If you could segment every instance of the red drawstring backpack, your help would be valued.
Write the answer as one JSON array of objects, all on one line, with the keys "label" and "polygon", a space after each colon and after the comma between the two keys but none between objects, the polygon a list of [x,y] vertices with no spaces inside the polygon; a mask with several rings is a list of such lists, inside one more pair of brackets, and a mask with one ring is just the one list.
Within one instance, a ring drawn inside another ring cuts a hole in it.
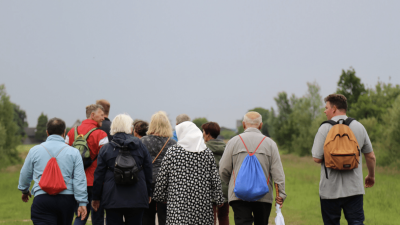
[{"label": "red drawstring backpack", "polygon": [[67,146],[66,146],[62,149],[60,151],[56,156],[56,157],[53,157],[47,149],[42,145],[43,149],[44,147],[48,153],[51,157],[51,158],[48,162],[44,170],[41,178],[39,182],[39,185],[41,189],[50,195],[55,195],[61,192],[66,189],[67,189],[64,179],[58,164],[56,158],[59,155],[64,148],[69,147]]}]

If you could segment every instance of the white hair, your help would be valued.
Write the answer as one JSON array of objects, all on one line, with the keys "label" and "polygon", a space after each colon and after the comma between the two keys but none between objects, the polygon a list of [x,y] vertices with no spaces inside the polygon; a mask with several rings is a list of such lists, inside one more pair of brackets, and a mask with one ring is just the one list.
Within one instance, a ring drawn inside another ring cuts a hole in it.
[{"label": "white hair", "polygon": [[125,114],[118,114],[113,120],[111,124],[110,130],[110,134],[113,135],[114,135],[121,132],[128,134],[131,134],[132,132],[131,130],[133,126],[133,120],[129,115]]},{"label": "white hair", "polygon": [[253,119],[248,118],[246,113],[245,115],[244,116],[243,122],[247,124],[254,125],[260,125],[258,124],[262,123],[262,116],[258,113],[256,113],[260,115],[257,118]]}]

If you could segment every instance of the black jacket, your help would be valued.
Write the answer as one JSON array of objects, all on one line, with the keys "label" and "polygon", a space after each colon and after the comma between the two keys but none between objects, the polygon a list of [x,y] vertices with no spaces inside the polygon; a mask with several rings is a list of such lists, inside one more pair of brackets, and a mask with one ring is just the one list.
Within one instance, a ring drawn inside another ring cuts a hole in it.
[{"label": "black jacket", "polygon": [[110,132],[111,120],[110,122],[109,118],[105,117],[103,123],[102,121],[102,126],[99,128],[102,130],[107,134],[109,142],[111,142],[113,136],[109,134],[111,133]]},{"label": "black jacket", "polygon": [[115,160],[119,152],[118,148],[115,148],[115,144],[111,142],[102,147],[98,156],[97,167],[94,174],[93,193],[93,200],[100,200],[101,205],[106,209],[117,208],[148,208],[149,196],[152,196],[152,190],[151,186],[152,176],[152,164],[151,157],[147,149],[138,138],[131,136],[133,135],[122,133],[118,133],[113,136],[113,141],[122,146],[127,146],[131,150],[131,154],[140,168],[141,165],[142,169],[139,173],[139,181],[133,185],[119,185],[115,184],[113,168],[114,169]]}]

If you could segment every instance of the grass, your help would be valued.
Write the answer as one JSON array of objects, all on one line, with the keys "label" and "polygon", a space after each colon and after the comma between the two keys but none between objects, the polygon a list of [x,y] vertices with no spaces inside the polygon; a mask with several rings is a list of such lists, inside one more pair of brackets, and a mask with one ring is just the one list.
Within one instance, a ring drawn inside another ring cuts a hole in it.
[{"label": "grass", "polygon": [[[319,187],[320,166],[314,163],[311,157],[300,157],[293,155],[282,155],[281,157],[286,177],[286,192],[288,196],[283,206],[282,211],[287,225],[316,225],[323,224],[320,210],[319,195],[318,191]],[[398,215],[400,211],[400,195],[398,191],[400,188],[400,171],[392,169],[378,167],[376,171],[376,183],[374,187],[366,190],[366,194],[364,198],[365,224],[386,224],[384,225],[398,224]],[[30,217],[30,208],[32,199],[27,203],[23,203],[21,199],[21,194],[17,189],[20,169],[22,165],[17,165],[6,168],[0,171],[0,190],[2,191],[0,199],[0,224],[9,224],[13,225],[20,224],[31,224]],[[18,147],[21,156],[26,156],[28,151],[33,145]],[[274,224],[275,210],[273,206],[270,217],[270,224]],[[234,225],[232,209],[230,210],[230,223]],[[342,214],[341,224],[347,224]],[[364,178],[367,172],[364,162]]]}]

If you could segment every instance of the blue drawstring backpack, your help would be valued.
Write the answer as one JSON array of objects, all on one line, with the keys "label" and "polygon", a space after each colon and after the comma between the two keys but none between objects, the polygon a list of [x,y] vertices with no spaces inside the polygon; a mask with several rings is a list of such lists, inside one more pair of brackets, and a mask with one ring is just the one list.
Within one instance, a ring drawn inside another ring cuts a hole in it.
[{"label": "blue drawstring backpack", "polygon": [[[243,143],[249,155],[246,156],[242,164],[238,173],[235,181],[234,192],[237,197],[242,200],[247,201],[256,201],[263,197],[263,196],[269,192],[268,184],[269,182],[269,176],[267,181],[263,170],[260,163],[255,155],[254,155],[258,148],[266,137],[264,137],[257,147],[253,153],[250,153],[248,149],[241,136],[239,136]],[[234,178],[235,178],[234,170],[233,172]]]}]

